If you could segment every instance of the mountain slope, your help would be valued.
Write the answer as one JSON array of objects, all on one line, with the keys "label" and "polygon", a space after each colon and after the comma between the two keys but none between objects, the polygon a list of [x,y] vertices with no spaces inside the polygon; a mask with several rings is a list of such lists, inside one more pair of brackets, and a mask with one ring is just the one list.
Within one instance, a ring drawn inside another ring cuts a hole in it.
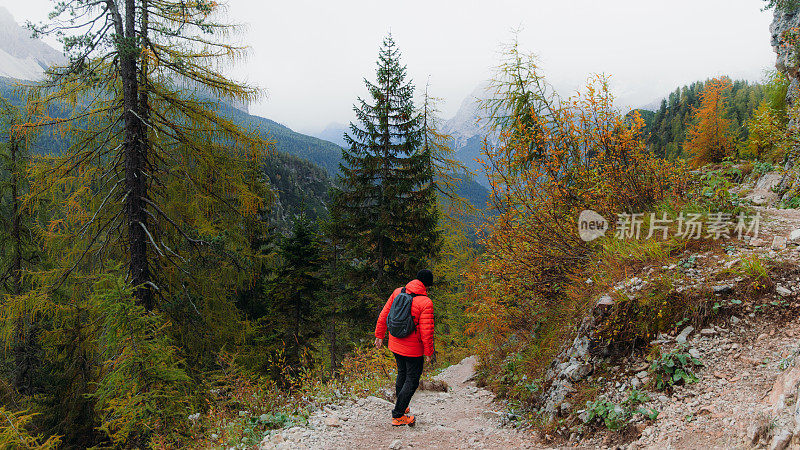
[{"label": "mountain slope", "polygon": [[268,139],[275,141],[275,150],[287,154],[308,160],[326,169],[331,176],[337,174],[341,157],[341,148],[334,143],[296,132],[287,127],[269,119],[248,114],[222,103],[221,111],[239,125],[252,129],[257,129]]},{"label": "mountain slope", "polygon": [[[306,159],[288,154],[285,150],[294,151],[304,148],[312,155],[326,155],[326,149],[333,152],[339,149],[332,144],[296,133],[269,120],[252,116],[230,106],[223,105],[222,109],[241,123],[256,127],[272,140],[276,141],[275,148],[276,152],[269,156],[264,164],[263,170],[277,196],[273,201],[269,216],[272,223],[281,229],[288,228],[293,218],[303,212],[313,219],[324,216],[326,212],[327,193],[331,185],[330,172]],[[32,145],[31,153],[40,155],[61,153],[68,145],[64,138],[47,133],[40,133]],[[0,77],[0,96],[15,99],[13,93],[17,80]],[[0,130],[0,139],[4,139],[4,130]],[[18,98],[14,103],[20,104]],[[280,133],[272,133],[275,129]]]},{"label": "mountain slope", "polygon": [[[459,175],[455,175],[459,180],[455,182],[456,192],[458,196],[463,198],[478,209],[485,209],[489,203],[490,197],[490,193],[488,189],[469,176],[463,174]],[[442,195],[441,199],[446,202],[446,200]]]},{"label": "mountain slope", "polygon": [[475,160],[482,157],[484,139],[489,136],[492,143],[491,134],[484,122],[479,121],[482,116],[480,98],[486,94],[486,84],[481,84],[475,88],[472,93],[463,100],[459,109],[453,117],[445,122],[443,131],[453,137],[453,147],[455,151],[455,158],[476,174],[475,181],[488,188],[489,184],[487,177],[481,172],[482,166]]},{"label": "mountain slope", "polygon": [[26,80],[40,80],[47,68],[53,65],[64,64],[67,60],[62,54],[45,43],[31,38],[31,32],[20,26],[15,22],[13,17],[7,9],[0,5],[0,77],[5,77]]},{"label": "mountain slope", "polygon": [[326,206],[328,199],[328,192],[331,186],[331,181],[326,170],[306,160],[293,156],[281,153],[276,153],[268,158],[263,169],[276,196],[269,210],[270,222],[274,224],[281,229],[290,229],[292,220],[300,214],[304,214],[313,220],[324,218],[327,214]]},{"label": "mountain slope", "polygon": [[[15,85],[20,81],[40,81],[47,67],[67,62],[65,57],[44,42],[30,38],[30,32],[16,23],[6,8],[0,7],[0,94],[7,98],[11,97]],[[326,169],[330,175],[338,172],[338,166],[341,156],[341,149],[333,143],[298,133],[271,120],[248,114],[246,105],[223,105],[220,110],[241,125],[259,130],[270,139],[275,141],[275,150],[306,159]],[[36,146],[35,153],[48,153],[58,151],[61,143],[42,135]]]},{"label": "mountain slope", "polygon": [[[686,138],[686,131],[691,121],[694,110],[699,107],[701,94],[709,81],[700,81],[678,88],[660,103],[645,131],[649,132],[648,145],[651,151],[660,156],[670,158],[683,156],[683,145]],[[764,85],[739,80],[732,82],[732,88],[725,93],[728,104],[726,114],[733,123],[733,130],[740,143],[746,141],[748,134],[746,123],[752,114],[766,94]]]}]

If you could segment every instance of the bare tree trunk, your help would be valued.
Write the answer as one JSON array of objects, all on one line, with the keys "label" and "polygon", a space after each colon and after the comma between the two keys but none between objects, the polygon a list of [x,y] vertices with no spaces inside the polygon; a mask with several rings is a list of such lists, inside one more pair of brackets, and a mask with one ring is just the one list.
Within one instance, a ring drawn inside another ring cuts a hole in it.
[{"label": "bare tree trunk", "polygon": [[330,355],[330,374],[331,378],[336,377],[338,372],[337,337],[336,331],[337,332],[336,324],[337,316],[336,312],[337,308],[335,306],[328,326],[327,338],[328,336],[328,348]]},{"label": "bare tree trunk", "polygon": [[301,311],[302,303],[301,290],[298,290],[294,299],[295,304],[294,319],[294,325],[293,336],[295,343],[295,357],[297,362],[300,363],[301,345],[299,336],[299,332],[301,319]]},{"label": "bare tree trunk", "polygon": [[[147,234],[147,215],[145,209],[145,201],[147,194],[147,184],[144,173],[147,159],[147,151],[145,129],[140,113],[137,62],[139,51],[136,37],[135,24],[136,0],[125,0],[124,39],[119,49],[120,59],[120,74],[122,79],[124,114],[124,136],[123,149],[125,161],[125,184],[126,188],[125,209],[128,226],[129,251],[130,255],[129,272],[135,289],[134,294],[138,301],[149,311],[153,308],[153,296],[151,276],[148,263]],[[119,33],[122,23],[116,27]]]}]

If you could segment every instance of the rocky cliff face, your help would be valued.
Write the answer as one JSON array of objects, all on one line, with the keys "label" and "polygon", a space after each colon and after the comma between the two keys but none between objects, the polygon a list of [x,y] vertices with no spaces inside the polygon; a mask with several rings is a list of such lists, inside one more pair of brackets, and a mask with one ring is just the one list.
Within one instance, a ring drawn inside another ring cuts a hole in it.
[{"label": "rocky cliff face", "polygon": [[800,29],[800,9],[794,10],[790,10],[779,8],[775,8],[773,20],[770,26],[771,40],[771,44],[777,56],[776,63],[776,67],[779,71],[787,74],[791,82],[788,97],[790,104],[798,97],[798,87],[800,84],[800,56],[797,51],[796,47],[787,45],[786,38],[787,33],[794,29]]},{"label": "rocky cliff face", "polygon": [[467,141],[472,137],[486,134],[485,124],[479,124],[479,119],[482,115],[479,99],[485,97],[487,85],[485,83],[476,87],[471,94],[464,99],[454,117],[446,121],[442,130],[454,138],[455,149],[459,149],[467,145]]},{"label": "rocky cliff face", "polygon": [[[800,33],[800,8],[785,8],[775,7],[773,20],[770,26],[771,44],[776,54],[776,69],[788,76],[790,83],[787,94],[787,105],[791,106],[800,99],[800,56],[796,45],[789,45],[788,35]],[[791,149],[786,162],[786,171],[779,185],[778,190],[782,195],[782,200],[787,200],[797,195],[800,188],[800,165],[795,164],[800,148],[796,147]],[[790,119],[788,126],[796,133],[800,126],[795,119]]]}]

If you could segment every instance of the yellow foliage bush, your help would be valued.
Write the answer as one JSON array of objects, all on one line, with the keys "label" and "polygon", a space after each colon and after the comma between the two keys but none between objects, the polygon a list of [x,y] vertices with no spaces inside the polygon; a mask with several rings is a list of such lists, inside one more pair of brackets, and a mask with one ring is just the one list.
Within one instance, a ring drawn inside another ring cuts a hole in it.
[{"label": "yellow foliage bush", "polygon": [[[497,145],[485,145],[485,168],[490,178],[496,215],[489,217],[485,232],[486,254],[470,275],[472,328],[468,329],[474,337],[477,351],[485,368],[510,367],[533,376],[548,364],[586,306],[586,298],[576,299],[565,295],[565,289],[577,279],[591,259],[596,246],[581,240],[576,226],[579,212],[590,208],[614,223],[615,214],[642,212],[684,192],[687,182],[682,166],[655,157],[647,151],[643,131],[644,123],[637,113],[626,117],[614,108],[608,77],[592,76],[583,91],[572,98],[563,100],[553,93],[540,75],[533,59],[519,54],[514,45],[492,90],[496,97],[488,102],[491,116],[497,121],[500,138]],[[499,370],[488,377],[497,385],[519,376]],[[517,121],[508,120],[508,111],[516,111]],[[517,360],[514,365],[504,364],[509,358]]]}]

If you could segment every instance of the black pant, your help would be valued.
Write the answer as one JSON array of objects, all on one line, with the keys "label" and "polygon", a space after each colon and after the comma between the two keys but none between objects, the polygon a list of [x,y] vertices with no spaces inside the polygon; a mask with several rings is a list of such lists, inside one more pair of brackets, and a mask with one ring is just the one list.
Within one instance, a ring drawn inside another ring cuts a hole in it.
[{"label": "black pant", "polygon": [[394,353],[397,365],[396,394],[396,402],[395,407],[392,413],[392,418],[398,418],[403,416],[407,407],[408,407],[411,399],[419,385],[419,381],[422,373],[424,359],[422,356],[418,357],[409,357]]}]

